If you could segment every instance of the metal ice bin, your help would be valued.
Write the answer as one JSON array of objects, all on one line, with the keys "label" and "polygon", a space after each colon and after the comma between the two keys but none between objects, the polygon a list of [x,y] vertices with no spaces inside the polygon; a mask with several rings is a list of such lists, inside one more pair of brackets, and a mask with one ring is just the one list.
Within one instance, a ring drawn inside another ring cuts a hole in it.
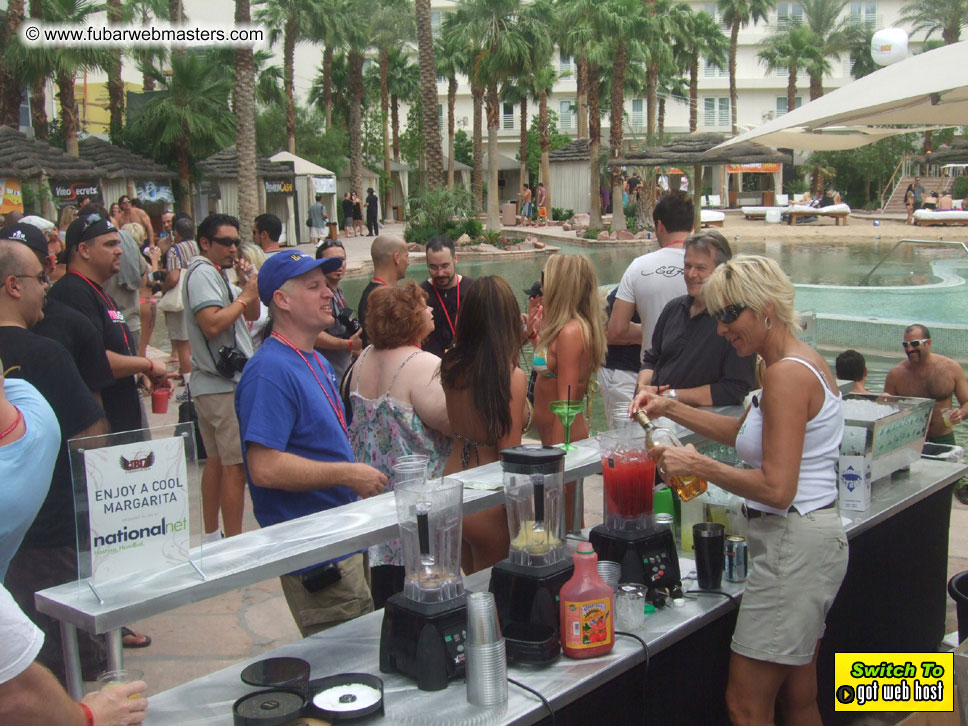
[{"label": "metal ice bin", "polygon": [[858,420],[847,418],[840,451],[841,455],[862,455],[868,457],[871,463],[871,481],[876,481],[910,465],[920,458],[934,404],[932,399],[886,395],[847,394],[844,399],[862,399],[897,407],[899,411],[873,421]]}]

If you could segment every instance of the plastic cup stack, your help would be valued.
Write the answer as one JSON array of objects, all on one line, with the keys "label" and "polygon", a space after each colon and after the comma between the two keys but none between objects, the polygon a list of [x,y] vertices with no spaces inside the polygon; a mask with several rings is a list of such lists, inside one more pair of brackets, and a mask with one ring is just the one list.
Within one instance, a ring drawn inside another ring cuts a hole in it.
[{"label": "plastic cup stack", "polygon": [[505,642],[498,623],[494,595],[488,592],[474,592],[467,596],[467,638],[465,647],[467,700],[473,705],[485,707],[500,706],[508,702],[507,666]]},{"label": "plastic cup stack", "polygon": [[597,570],[599,575],[604,582],[612,588],[615,589],[618,585],[621,571],[621,567],[620,563],[600,559],[597,563]]},{"label": "plastic cup stack", "polygon": [[616,627],[620,630],[625,631],[638,630],[645,627],[645,607],[647,591],[645,587],[636,583],[622,583],[617,589],[615,595]]}]

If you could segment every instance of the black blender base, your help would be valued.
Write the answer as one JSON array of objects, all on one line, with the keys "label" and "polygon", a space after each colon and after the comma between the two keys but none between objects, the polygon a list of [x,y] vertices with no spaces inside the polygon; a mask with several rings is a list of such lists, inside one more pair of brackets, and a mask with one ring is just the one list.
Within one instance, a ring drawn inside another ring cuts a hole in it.
[{"label": "black blender base", "polygon": [[558,597],[560,589],[572,576],[574,568],[571,558],[566,558],[555,564],[539,567],[517,565],[507,560],[501,561],[492,567],[489,589],[494,595],[500,626],[504,629],[510,623],[547,625],[558,631],[560,618]]},{"label": "black blender base", "polygon": [[632,582],[646,585],[650,591],[650,600],[656,589],[681,587],[681,578],[676,547],[672,532],[665,526],[628,532],[610,529],[603,524],[594,527],[588,537],[600,559],[621,563],[620,582]]},{"label": "black blender base", "polygon": [[380,645],[380,670],[384,673],[398,672],[415,679],[419,689],[429,691],[444,690],[450,680],[463,677],[465,673],[466,609],[465,595],[440,603],[418,603],[397,592],[385,603]]}]

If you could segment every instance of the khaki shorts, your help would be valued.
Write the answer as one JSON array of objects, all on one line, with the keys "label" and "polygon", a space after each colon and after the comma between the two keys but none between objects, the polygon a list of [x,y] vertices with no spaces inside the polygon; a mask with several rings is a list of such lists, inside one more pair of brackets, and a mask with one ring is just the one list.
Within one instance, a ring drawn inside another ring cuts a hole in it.
[{"label": "khaki shorts", "polygon": [[196,395],[193,400],[198,418],[199,428],[206,451],[209,456],[215,455],[219,457],[222,465],[241,465],[243,461],[240,431],[234,404],[234,393]]},{"label": "khaki shorts", "polygon": [[188,336],[187,324],[184,311],[170,312],[164,312],[166,326],[170,340],[188,341]]},{"label": "khaki shorts", "polygon": [[754,659],[795,666],[809,664],[813,658],[817,642],[824,633],[826,616],[836,596],[846,571],[848,560],[848,545],[838,510],[834,508],[813,511],[804,516],[792,511],[787,516],[767,515],[749,520],[747,540],[750,563],[750,575],[745,587],[731,647],[734,652]]},{"label": "khaki shorts", "polygon": [[358,553],[337,563],[342,579],[315,592],[306,591],[299,575],[286,574],[280,578],[283,592],[290,610],[303,638],[373,611],[373,602],[369,586],[366,579],[366,568],[363,554]]}]

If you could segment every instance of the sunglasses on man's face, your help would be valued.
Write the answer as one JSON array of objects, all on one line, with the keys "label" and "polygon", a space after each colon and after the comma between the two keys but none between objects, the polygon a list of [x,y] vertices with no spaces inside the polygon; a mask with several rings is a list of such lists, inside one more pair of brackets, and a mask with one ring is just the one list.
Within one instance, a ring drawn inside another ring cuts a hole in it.
[{"label": "sunglasses on man's face", "polygon": [[221,237],[213,237],[212,241],[226,247],[239,246],[241,241],[237,238]]},{"label": "sunglasses on man's face", "polygon": [[714,315],[715,319],[725,324],[729,324],[735,322],[742,313],[748,307],[744,304],[740,303],[735,303],[727,306]]},{"label": "sunglasses on man's face", "polygon": [[925,339],[918,339],[910,341],[902,341],[902,347],[905,349],[917,349],[930,341],[929,337]]}]

